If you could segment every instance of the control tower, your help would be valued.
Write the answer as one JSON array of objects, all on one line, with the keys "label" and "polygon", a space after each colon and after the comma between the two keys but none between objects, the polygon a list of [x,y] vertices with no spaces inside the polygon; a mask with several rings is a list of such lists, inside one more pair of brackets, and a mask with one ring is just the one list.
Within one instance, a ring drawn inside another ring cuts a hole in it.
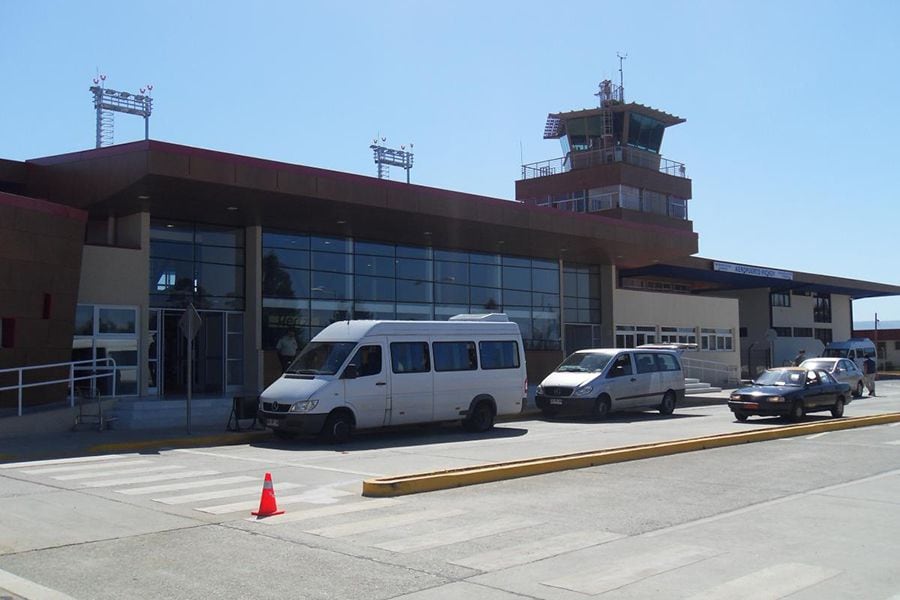
[{"label": "control tower", "polygon": [[[605,79],[598,86],[599,107],[548,114],[543,139],[559,139],[562,147],[562,157],[523,165],[521,179],[516,182],[516,199],[531,205],[542,206],[578,213],[593,214],[654,226],[692,232],[692,224],[688,219],[688,201],[691,197],[691,183],[684,164],[663,157],[660,153],[665,130],[686,120],[645,105],[625,102],[623,87]],[[636,266],[625,256],[618,266]]]}]

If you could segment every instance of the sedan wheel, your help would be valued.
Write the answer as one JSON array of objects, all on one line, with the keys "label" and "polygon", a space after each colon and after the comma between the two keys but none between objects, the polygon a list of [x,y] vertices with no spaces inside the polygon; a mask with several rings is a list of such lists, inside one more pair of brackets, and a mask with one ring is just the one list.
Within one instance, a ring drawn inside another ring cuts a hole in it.
[{"label": "sedan wheel", "polygon": [[834,418],[839,418],[843,416],[844,412],[844,407],[845,405],[844,400],[841,396],[836,402],[832,408],[831,413]]},{"label": "sedan wheel", "polygon": [[805,412],[802,401],[798,400],[793,403],[789,417],[792,422],[797,422],[803,419]]},{"label": "sedan wheel", "polygon": [[735,418],[740,422],[746,422],[748,419],[748,414],[742,411],[735,411],[734,414]]}]

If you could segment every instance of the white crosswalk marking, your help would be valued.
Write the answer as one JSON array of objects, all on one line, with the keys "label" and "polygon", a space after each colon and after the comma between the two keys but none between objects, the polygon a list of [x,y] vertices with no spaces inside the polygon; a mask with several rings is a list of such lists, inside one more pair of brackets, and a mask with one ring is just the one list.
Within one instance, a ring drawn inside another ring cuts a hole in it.
[{"label": "white crosswalk marking", "polygon": [[[334,489],[320,490],[317,489],[303,494],[281,497],[276,496],[276,504],[280,508],[286,505],[301,503],[305,503],[324,504],[337,502],[338,497],[350,495],[356,495],[352,492]],[[239,502],[223,505],[199,508],[195,510],[212,514],[224,514],[235,512],[255,510],[259,507],[260,501],[255,501]]]},{"label": "white crosswalk marking", "polygon": [[369,519],[351,523],[345,523],[328,527],[306,530],[307,533],[330,538],[336,538],[385,529],[421,522],[457,516],[465,513],[465,511],[456,509],[446,510],[430,509],[396,515],[392,515]]},{"label": "white crosswalk marking", "polygon": [[251,481],[258,481],[259,477],[243,476],[234,476],[218,479],[182,482],[170,484],[162,484],[150,486],[146,486],[116,490],[117,493],[127,495],[140,495],[210,487],[240,483]]},{"label": "white crosswalk marking", "polygon": [[566,534],[525,544],[518,544],[513,547],[486,552],[455,560],[450,563],[483,571],[495,571],[548,558],[562,554],[602,544],[624,537],[623,535],[604,531],[590,531]]},{"label": "white crosswalk marking", "polygon": [[147,483],[157,481],[184,479],[195,477],[200,477],[212,475],[219,475],[218,471],[205,470],[207,471],[188,471],[172,473],[117,479],[81,482],[81,486],[89,488],[114,487],[122,485],[130,485],[138,483]]},{"label": "white crosswalk marking", "polygon": [[692,564],[715,556],[717,552],[711,549],[685,545],[673,545],[655,551],[642,553],[632,553],[619,557],[612,557],[598,569],[581,569],[577,574],[548,581],[542,583],[547,586],[559,588],[588,595],[596,595],[634,583],[652,576]]},{"label": "white crosswalk marking", "polygon": [[[271,525],[304,520],[329,517],[337,515],[383,508],[400,504],[400,502],[391,498],[380,498],[378,499],[367,499],[363,501],[311,509],[270,517],[263,519],[250,518],[246,520],[267,525]],[[278,500],[279,505],[282,500]]]},{"label": "white crosswalk marking", "polygon": [[117,477],[123,475],[133,475],[143,473],[150,473],[183,469],[184,467],[180,465],[156,465],[158,466],[117,469],[111,468],[100,473],[95,472],[85,473],[79,473],[63,475],[55,475],[50,478],[59,481],[75,481],[85,479],[96,479],[99,477]]},{"label": "white crosswalk marking", "polygon": [[[0,570],[0,590],[5,590],[13,593],[15,598],[39,598],[43,600],[74,600],[74,598],[56,590],[43,586],[32,581],[15,575],[6,571]],[[8,597],[4,595],[3,598]]]},{"label": "white crosswalk marking", "polygon": [[767,600],[771,598],[783,598],[838,575],[840,571],[827,568],[795,563],[787,563],[766,568],[732,580],[691,597],[690,600]]},{"label": "white crosswalk marking", "polygon": [[541,523],[537,521],[532,521],[516,517],[497,518],[493,521],[476,523],[466,526],[460,526],[394,540],[380,544],[374,544],[375,547],[399,553],[409,553],[471,540],[521,528],[532,527]]},{"label": "white crosswalk marking", "polygon": [[57,473],[80,472],[92,470],[107,469],[114,467],[124,467],[141,465],[150,463],[150,460],[136,460],[118,463],[114,465],[105,462],[90,464],[85,464],[61,466],[54,466],[23,470],[22,473],[33,475]]},{"label": "white crosswalk marking", "polygon": [[[253,494],[261,494],[261,485],[255,485],[246,487],[217,490],[159,498],[152,498],[153,501],[169,505],[185,504],[193,502]],[[291,483],[279,483],[279,489],[293,489],[303,487],[301,484]]]},{"label": "white crosswalk marking", "polygon": [[0,464],[0,469],[12,469],[26,467],[34,467],[48,465],[56,465],[76,463],[90,462],[111,460],[123,458],[133,458],[141,455],[133,454],[114,454],[112,455],[105,455],[67,458],[63,459],[53,459]]}]

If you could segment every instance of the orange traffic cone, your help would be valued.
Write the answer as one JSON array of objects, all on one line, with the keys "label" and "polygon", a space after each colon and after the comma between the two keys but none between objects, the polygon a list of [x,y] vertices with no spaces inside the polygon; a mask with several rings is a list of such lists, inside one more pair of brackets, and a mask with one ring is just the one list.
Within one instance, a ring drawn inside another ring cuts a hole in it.
[{"label": "orange traffic cone", "polygon": [[250,513],[261,518],[269,516],[279,515],[284,513],[284,511],[279,511],[277,507],[274,489],[271,474],[267,471],[265,478],[261,496],[260,505],[258,511]]}]

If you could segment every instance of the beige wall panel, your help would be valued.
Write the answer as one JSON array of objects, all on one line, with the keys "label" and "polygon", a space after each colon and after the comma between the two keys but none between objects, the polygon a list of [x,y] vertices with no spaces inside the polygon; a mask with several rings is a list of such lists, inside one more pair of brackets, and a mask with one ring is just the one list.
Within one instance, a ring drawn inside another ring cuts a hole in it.
[{"label": "beige wall panel", "polygon": [[140,250],[95,246],[84,246],[78,301],[82,304],[108,304],[142,306],[146,304],[148,297],[148,258],[146,253]]}]

